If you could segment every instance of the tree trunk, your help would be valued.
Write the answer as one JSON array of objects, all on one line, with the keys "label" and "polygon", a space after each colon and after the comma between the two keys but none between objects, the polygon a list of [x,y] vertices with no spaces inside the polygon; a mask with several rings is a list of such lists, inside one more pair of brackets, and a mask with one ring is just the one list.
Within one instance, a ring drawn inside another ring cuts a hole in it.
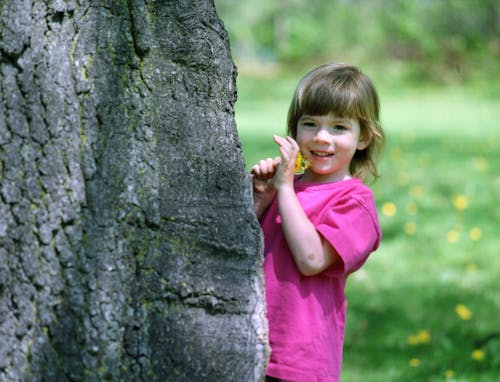
[{"label": "tree trunk", "polygon": [[247,178],[234,122],[235,82],[236,71],[230,56],[227,35],[211,0],[51,0],[0,0],[0,381],[261,381],[268,353],[263,288],[260,228],[252,211],[250,183]]}]

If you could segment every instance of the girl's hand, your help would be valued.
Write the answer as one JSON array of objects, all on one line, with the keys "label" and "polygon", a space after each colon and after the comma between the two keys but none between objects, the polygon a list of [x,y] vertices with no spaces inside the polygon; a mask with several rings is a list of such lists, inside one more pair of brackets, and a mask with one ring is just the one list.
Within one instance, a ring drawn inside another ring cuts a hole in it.
[{"label": "girl's hand", "polygon": [[259,161],[258,164],[254,165],[251,170],[253,185],[254,207],[257,217],[260,217],[267,208],[273,199],[276,193],[276,190],[274,184],[274,178],[279,165],[282,162],[280,157],[273,158],[275,159],[269,158]]},{"label": "girl's hand", "polygon": [[288,186],[293,187],[294,178],[295,172],[295,164],[297,156],[300,150],[298,144],[293,138],[289,137],[284,138],[280,136],[274,135],[273,139],[280,147],[280,151],[282,159],[279,165],[274,178],[274,187],[278,190],[284,185]]},{"label": "girl's hand", "polygon": [[252,167],[251,172],[253,176],[253,184],[254,192],[261,193],[265,193],[270,191],[274,189],[273,180],[277,169],[281,161],[281,158],[277,157],[273,159],[269,158],[260,161]]}]

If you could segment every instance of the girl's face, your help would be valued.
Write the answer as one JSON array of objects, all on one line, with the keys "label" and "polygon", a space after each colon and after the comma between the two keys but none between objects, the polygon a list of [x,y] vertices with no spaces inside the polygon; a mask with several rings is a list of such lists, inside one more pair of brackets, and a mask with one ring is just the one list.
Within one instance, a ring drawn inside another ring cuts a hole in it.
[{"label": "girl's face", "polygon": [[345,118],[341,118],[332,113],[325,115],[303,115],[299,120],[297,126],[297,135],[296,140],[304,157],[309,161],[310,166],[306,171],[302,180],[320,183],[349,179],[351,176],[349,169],[350,163],[356,151],[366,148],[368,144],[361,140],[360,135],[360,127],[358,119]]}]

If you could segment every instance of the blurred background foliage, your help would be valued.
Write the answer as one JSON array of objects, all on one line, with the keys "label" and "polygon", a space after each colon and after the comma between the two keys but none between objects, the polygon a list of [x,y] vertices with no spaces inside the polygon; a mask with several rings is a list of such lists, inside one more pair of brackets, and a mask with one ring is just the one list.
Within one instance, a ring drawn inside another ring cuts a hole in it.
[{"label": "blurred background foliage", "polygon": [[215,0],[217,9],[229,32],[234,56],[237,63],[257,63],[301,66],[310,61],[347,61],[382,66],[389,64],[387,75],[413,81],[458,82],[471,80],[478,76],[494,75],[498,80],[500,52],[500,2],[496,0],[270,0],[249,0],[238,2],[231,0]]}]

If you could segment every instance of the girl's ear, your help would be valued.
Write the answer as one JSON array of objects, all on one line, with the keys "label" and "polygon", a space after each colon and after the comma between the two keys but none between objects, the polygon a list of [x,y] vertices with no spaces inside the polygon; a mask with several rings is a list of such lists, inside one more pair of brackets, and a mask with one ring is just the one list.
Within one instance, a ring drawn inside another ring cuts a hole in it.
[{"label": "girl's ear", "polygon": [[366,149],[370,144],[372,139],[371,134],[363,134],[362,136],[361,134],[358,141],[357,150],[361,150],[359,151]]}]

